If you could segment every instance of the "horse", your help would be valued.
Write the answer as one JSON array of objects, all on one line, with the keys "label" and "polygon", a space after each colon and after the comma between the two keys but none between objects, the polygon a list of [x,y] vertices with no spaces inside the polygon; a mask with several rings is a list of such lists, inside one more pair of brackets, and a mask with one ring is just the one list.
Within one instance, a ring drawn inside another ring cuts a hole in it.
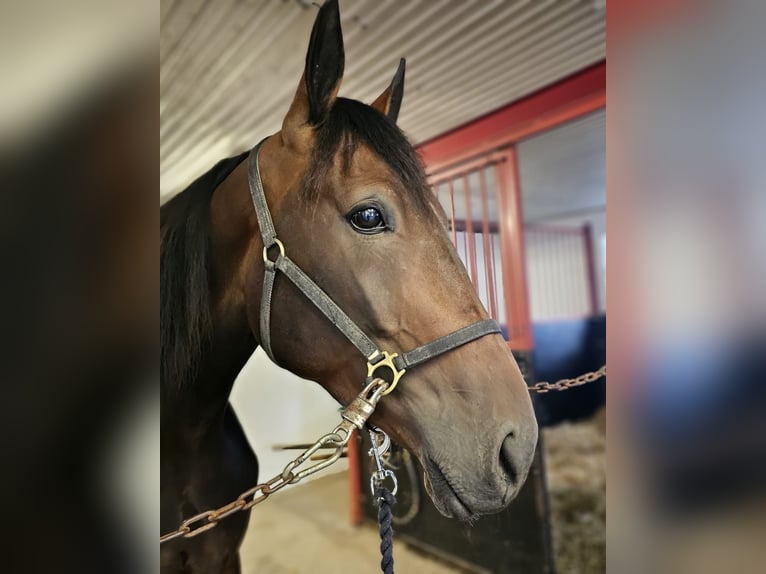
[{"label": "horse", "polygon": [[[428,493],[441,514],[466,521],[504,509],[518,493],[527,475],[537,443],[537,425],[525,381],[498,328],[483,329],[489,318],[448,235],[446,215],[430,189],[416,151],[396,124],[404,89],[404,59],[384,92],[371,105],[338,96],[345,60],[338,2],[330,0],[320,7],[312,29],[304,71],[279,132],[267,137],[254,151],[223,160],[161,208],[161,528],[164,533],[192,515],[224,504],[258,481],[258,462],[228,401],[235,378],[258,345],[265,347],[276,364],[320,385],[344,406],[356,397],[370,367],[347,335],[293,282],[279,275],[268,280],[275,252],[259,203],[264,203],[280,239],[278,247],[318,287],[375,346],[386,350],[430,349],[433,359],[410,368],[394,392],[382,398],[370,421],[415,456],[423,468]],[[160,546],[162,573],[239,573],[239,549],[247,528],[248,511],[223,519],[218,526],[193,539],[180,537]],[[466,325],[481,325],[483,330],[443,351],[434,352],[433,343],[466,331]]]}]

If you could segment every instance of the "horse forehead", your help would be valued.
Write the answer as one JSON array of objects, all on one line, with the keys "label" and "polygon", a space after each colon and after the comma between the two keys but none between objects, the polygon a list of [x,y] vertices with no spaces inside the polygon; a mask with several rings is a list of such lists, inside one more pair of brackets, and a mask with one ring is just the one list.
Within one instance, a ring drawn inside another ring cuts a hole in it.
[{"label": "horse forehead", "polygon": [[392,184],[400,183],[398,176],[385,160],[372,151],[367,145],[359,144],[350,156],[346,156],[346,151],[341,147],[335,157],[335,163],[337,167],[341,169],[345,168],[345,175],[353,179],[360,179],[373,178],[382,180]]},{"label": "horse forehead", "polygon": [[364,144],[359,144],[352,156],[344,158],[344,149],[339,150],[335,158],[335,171],[340,182],[353,185],[361,185],[378,184],[390,190],[404,200],[412,199],[411,194],[415,190],[409,190],[398,173],[382,158]]},{"label": "horse forehead", "polygon": [[421,206],[425,204],[426,213],[422,213],[419,207],[420,216],[434,219],[442,227],[447,226],[447,218],[445,210],[433,193],[427,193],[425,202],[414,201],[413,193],[424,193],[420,190],[409,190],[398,173],[382,158],[365,144],[360,143],[351,155],[347,155],[342,145],[334,157],[333,176],[340,188],[347,187],[376,185],[389,190],[396,195],[398,199],[414,206]]}]

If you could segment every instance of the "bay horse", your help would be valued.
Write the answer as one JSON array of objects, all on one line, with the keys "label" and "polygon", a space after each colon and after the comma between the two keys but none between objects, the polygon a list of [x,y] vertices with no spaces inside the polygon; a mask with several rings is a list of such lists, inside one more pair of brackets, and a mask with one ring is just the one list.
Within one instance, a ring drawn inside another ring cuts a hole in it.
[{"label": "bay horse", "polygon": [[[282,244],[294,262],[378,348],[403,352],[476,323],[487,323],[488,316],[447,233],[446,215],[430,190],[417,154],[396,124],[404,86],[404,60],[387,88],[371,105],[338,96],[345,60],[337,0],[322,4],[312,29],[305,69],[280,131],[264,140],[248,163],[248,152],[222,161],[161,209],[161,529],[168,532],[189,516],[227,503],[258,480],[258,462],[228,401],[234,380],[255,349],[264,343],[262,298],[267,267],[262,216],[254,210],[252,166]],[[370,420],[417,457],[424,470],[428,493],[441,514],[465,520],[504,509],[519,491],[528,472],[537,442],[537,425],[524,379],[503,338],[494,331],[409,370],[395,392],[383,398]],[[298,288],[283,277],[276,277],[271,297],[268,340],[273,361],[301,377],[316,381],[344,406],[356,397],[366,376],[366,364],[354,346]],[[221,521],[217,527],[193,539],[178,538],[161,546],[162,573],[236,573],[249,513],[244,511]]]}]

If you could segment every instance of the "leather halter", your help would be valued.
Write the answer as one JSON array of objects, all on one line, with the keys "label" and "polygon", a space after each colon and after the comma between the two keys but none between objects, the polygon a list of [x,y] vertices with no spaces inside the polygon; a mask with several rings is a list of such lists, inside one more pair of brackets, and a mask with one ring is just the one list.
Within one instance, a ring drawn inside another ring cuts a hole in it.
[{"label": "leather halter", "polygon": [[[457,330],[445,336],[400,355],[381,350],[331,298],[286,255],[285,248],[277,236],[264,193],[258,163],[258,153],[265,139],[252,149],[249,156],[249,187],[263,242],[263,257],[265,269],[260,316],[260,343],[271,360],[275,361],[271,345],[270,324],[272,297],[274,283],[278,271],[282,272],[343,334],[360,352],[367,359],[368,381],[377,369],[387,366],[393,374],[393,379],[384,394],[391,393],[406,370],[487,335],[502,333],[499,325],[493,320],[482,320]],[[267,254],[275,248],[279,249],[275,260],[271,260]]]}]

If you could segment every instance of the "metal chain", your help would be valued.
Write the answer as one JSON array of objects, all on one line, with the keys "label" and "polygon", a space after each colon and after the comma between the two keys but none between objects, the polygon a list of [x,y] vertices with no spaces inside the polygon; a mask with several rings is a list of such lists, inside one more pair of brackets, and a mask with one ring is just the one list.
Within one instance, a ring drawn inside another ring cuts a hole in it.
[{"label": "metal chain", "polygon": [[[202,512],[183,521],[177,529],[160,536],[160,544],[179,538],[191,538],[215,527],[222,520],[236,513],[249,509],[265,500],[271,495],[288,485],[298,483],[303,479],[333,464],[341,457],[344,448],[350,439],[354,428],[361,430],[377,405],[388,384],[384,379],[376,378],[369,382],[361,392],[342,413],[342,422],[307,449],[303,453],[286,465],[282,473],[241,493],[235,500],[219,508]],[[305,468],[298,470],[316,451],[330,446],[335,449],[329,457]]]},{"label": "metal chain", "polygon": [[[383,379],[377,378],[369,382],[362,391],[342,413],[342,422],[329,433],[323,436],[296,458],[286,465],[282,473],[241,493],[235,500],[219,508],[202,512],[183,521],[177,529],[160,536],[160,544],[179,538],[191,538],[217,526],[218,522],[236,513],[247,510],[261,503],[271,495],[288,485],[298,483],[304,478],[328,467],[339,459],[355,428],[362,430],[376,407],[388,385]],[[553,383],[539,382],[527,387],[531,392],[546,393],[550,391],[562,391],[598,380],[606,375],[606,364],[596,371],[587,373],[572,379],[563,379]],[[329,457],[301,470],[297,470],[319,450],[328,447],[336,449]]]},{"label": "metal chain", "polygon": [[528,387],[530,391],[540,393],[546,393],[550,391],[562,391],[596,381],[605,376],[606,376],[606,364],[597,370],[586,373],[575,378],[563,379],[553,383],[545,382],[538,382]]}]

